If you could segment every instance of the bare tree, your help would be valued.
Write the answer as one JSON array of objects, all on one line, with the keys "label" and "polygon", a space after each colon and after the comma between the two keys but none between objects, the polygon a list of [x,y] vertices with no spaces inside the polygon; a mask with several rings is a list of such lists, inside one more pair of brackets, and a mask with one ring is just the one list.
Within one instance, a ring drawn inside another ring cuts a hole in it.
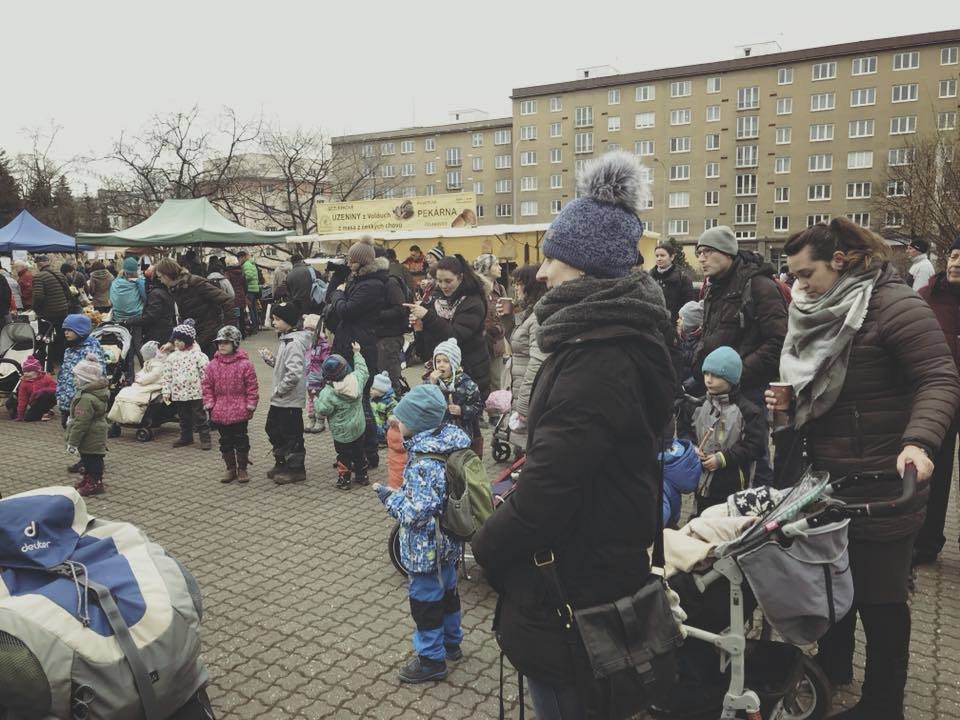
[{"label": "bare tree", "polygon": [[960,234],[960,158],[954,157],[960,138],[955,131],[912,136],[901,148],[893,149],[881,178],[881,187],[874,192],[873,209],[879,219],[882,234],[888,237],[929,239],[939,258],[946,257],[953,242]]}]

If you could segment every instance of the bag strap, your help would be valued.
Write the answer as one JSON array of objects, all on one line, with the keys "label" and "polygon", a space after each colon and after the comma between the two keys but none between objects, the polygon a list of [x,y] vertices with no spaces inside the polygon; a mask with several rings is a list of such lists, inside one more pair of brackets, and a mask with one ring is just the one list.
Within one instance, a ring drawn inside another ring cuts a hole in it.
[{"label": "bag strap", "polygon": [[665,451],[663,434],[661,431],[660,438],[660,452],[658,458],[659,468],[657,502],[656,508],[657,526],[656,534],[654,540],[652,560],[652,567],[660,569],[662,575],[665,564],[664,549],[664,533],[663,510],[662,512],[664,493],[663,487],[664,481],[664,457]]},{"label": "bag strap", "polygon": [[73,298],[72,294],[69,290],[68,284],[60,279],[55,273],[47,268],[43,270],[49,273],[57,282],[60,285],[65,297],[66,302],[69,310],[69,306],[73,303]]}]

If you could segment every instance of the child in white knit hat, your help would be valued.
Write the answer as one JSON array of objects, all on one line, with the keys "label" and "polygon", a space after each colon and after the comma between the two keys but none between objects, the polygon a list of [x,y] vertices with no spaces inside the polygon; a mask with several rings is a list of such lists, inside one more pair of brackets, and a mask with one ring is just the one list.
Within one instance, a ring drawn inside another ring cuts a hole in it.
[{"label": "child in white knit hat", "polygon": [[447,400],[448,408],[443,422],[461,427],[471,439],[472,447],[478,456],[482,457],[483,443],[480,426],[480,420],[483,409],[483,403],[478,386],[461,368],[462,352],[455,337],[439,343],[433,353],[433,370],[429,376],[429,382],[439,387]]}]

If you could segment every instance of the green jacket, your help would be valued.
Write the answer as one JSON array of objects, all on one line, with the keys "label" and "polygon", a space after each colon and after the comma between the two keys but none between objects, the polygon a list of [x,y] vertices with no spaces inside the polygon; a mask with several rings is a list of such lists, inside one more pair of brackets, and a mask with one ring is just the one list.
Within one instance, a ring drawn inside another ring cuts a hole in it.
[{"label": "green jacket", "polygon": [[105,455],[107,451],[107,436],[108,424],[106,419],[109,397],[108,380],[104,378],[79,387],[77,393],[71,401],[69,418],[66,430],[66,444],[78,448],[81,454],[98,455]]},{"label": "green jacket", "polygon": [[257,268],[252,258],[248,258],[241,266],[246,284],[246,291],[259,292],[261,288],[260,286]]},{"label": "green jacket", "polygon": [[354,372],[342,381],[327,384],[314,401],[316,413],[327,417],[333,440],[343,443],[352,442],[362,436],[365,430],[365,422],[362,403],[362,395],[369,376],[368,370],[362,355],[358,351],[354,356]]}]

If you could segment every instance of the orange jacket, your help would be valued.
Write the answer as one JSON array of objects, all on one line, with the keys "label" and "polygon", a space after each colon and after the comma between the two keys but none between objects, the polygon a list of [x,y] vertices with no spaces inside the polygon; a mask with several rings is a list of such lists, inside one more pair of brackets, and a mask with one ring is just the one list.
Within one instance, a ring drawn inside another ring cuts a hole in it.
[{"label": "orange jacket", "polygon": [[398,427],[393,425],[388,428],[386,435],[388,449],[387,456],[388,466],[387,470],[388,486],[392,489],[396,490],[400,488],[403,483],[403,471],[406,464],[408,455],[403,443],[403,439]]}]

